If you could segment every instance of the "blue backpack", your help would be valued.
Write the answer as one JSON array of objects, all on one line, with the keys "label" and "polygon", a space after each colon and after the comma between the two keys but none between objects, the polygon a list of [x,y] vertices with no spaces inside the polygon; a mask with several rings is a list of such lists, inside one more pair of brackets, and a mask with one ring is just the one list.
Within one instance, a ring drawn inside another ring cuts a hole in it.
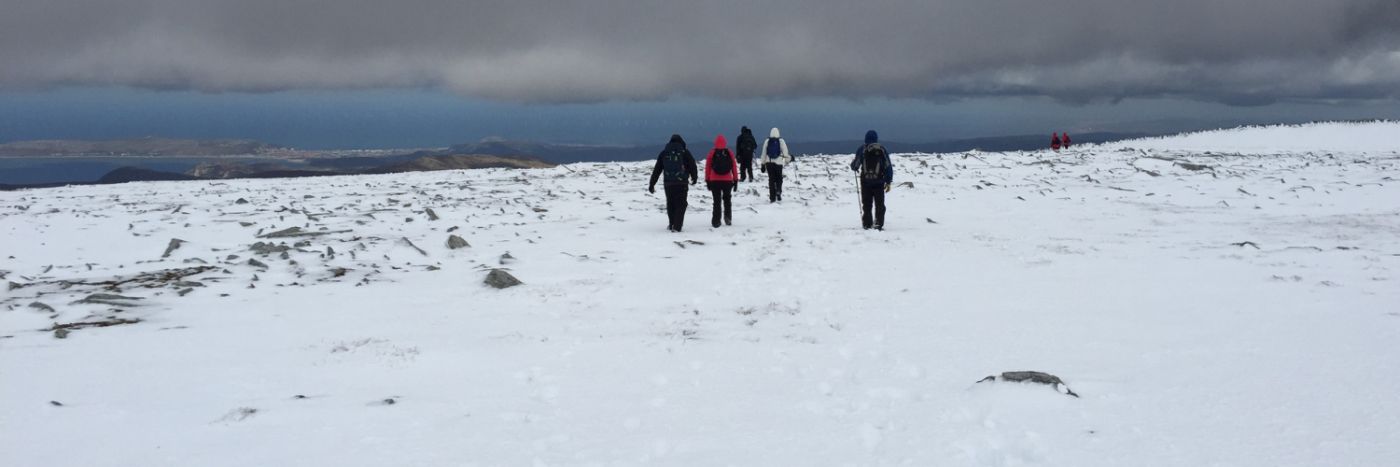
[{"label": "blue backpack", "polygon": [[776,138],[768,138],[765,151],[766,155],[771,159],[775,159],[781,156],[781,150],[780,139]]}]

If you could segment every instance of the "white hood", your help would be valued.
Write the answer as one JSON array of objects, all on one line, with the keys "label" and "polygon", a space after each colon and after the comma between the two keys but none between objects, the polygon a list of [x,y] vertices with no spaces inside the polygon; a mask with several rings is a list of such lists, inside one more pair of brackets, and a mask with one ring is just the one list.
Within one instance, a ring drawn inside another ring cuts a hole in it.
[{"label": "white hood", "polygon": [[779,130],[777,127],[771,129],[769,137],[772,138],[781,138]]}]

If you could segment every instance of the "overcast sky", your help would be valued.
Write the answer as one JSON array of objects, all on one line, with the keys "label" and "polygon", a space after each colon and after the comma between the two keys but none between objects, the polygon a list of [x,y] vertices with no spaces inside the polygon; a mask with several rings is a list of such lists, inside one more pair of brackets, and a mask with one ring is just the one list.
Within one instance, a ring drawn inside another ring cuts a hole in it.
[{"label": "overcast sky", "polygon": [[329,91],[342,96],[427,93],[476,106],[505,105],[522,114],[572,110],[571,104],[676,108],[684,112],[727,102],[793,102],[795,108],[825,101],[837,113],[873,102],[921,102],[930,109],[994,109],[1009,99],[1030,99],[1046,107],[1063,106],[1093,121],[1095,109],[1112,109],[1115,102],[1181,102],[1274,108],[1279,119],[1296,118],[1297,106],[1320,105],[1353,109],[1355,118],[1392,110],[1400,93],[1400,0],[1069,0],[663,1],[259,0],[0,0],[0,95],[40,97],[33,108],[47,111],[73,89],[144,89],[170,92],[155,101],[176,103],[175,97],[224,92],[260,103],[258,92],[289,97]]}]

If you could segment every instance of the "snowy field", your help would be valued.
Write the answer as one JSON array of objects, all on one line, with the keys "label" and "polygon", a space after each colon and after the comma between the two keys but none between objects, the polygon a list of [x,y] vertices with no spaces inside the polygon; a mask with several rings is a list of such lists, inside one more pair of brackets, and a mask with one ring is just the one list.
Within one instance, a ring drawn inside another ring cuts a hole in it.
[{"label": "snowy field", "polygon": [[[218,466],[701,465],[1385,466],[1400,460],[1400,150],[1396,123],[1316,126],[1345,151],[1277,138],[1255,129],[1051,152],[897,155],[887,232],[861,231],[849,156],[801,158],[791,175],[783,204],[768,204],[759,184],[745,184],[735,202],[734,227],[709,228],[709,193],[693,189],[685,233],[666,233],[662,196],[644,192],[651,163],[578,164],[545,170],[487,170],[300,179],[133,183],[0,193],[0,270],[9,286],[0,300],[0,464],[7,466]],[[1014,369],[1059,375],[1079,399],[1039,384],[976,381]],[[482,284],[489,268],[507,268],[525,284],[500,291]],[[448,249],[448,235],[459,235],[470,247]]]}]

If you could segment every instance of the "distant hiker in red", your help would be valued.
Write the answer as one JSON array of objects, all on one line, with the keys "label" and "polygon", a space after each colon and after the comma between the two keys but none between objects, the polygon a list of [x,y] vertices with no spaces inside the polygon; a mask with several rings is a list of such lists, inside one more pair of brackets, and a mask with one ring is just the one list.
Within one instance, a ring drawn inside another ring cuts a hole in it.
[{"label": "distant hiker in red", "polygon": [[1061,147],[1061,141],[1059,137],[1058,133],[1052,133],[1052,137],[1051,144],[1052,149],[1058,151]]},{"label": "distant hiker in red", "polygon": [[714,147],[707,156],[705,178],[707,185],[713,196],[713,206],[712,227],[719,228],[722,214],[724,225],[732,225],[731,195],[737,184],[738,176],[736,169],[740,167],[735,155],[727,147],[727,141],[723,135],[718,135],[715,140]]},{"label": "distant hiker in red", "polygon": [[1068,149],[1070,148],[1071,142],[1070,135],[1069,137],[1068,133],[1064,133],[1063,136],[1062,140],[1062,144],[1063,148]]}]

